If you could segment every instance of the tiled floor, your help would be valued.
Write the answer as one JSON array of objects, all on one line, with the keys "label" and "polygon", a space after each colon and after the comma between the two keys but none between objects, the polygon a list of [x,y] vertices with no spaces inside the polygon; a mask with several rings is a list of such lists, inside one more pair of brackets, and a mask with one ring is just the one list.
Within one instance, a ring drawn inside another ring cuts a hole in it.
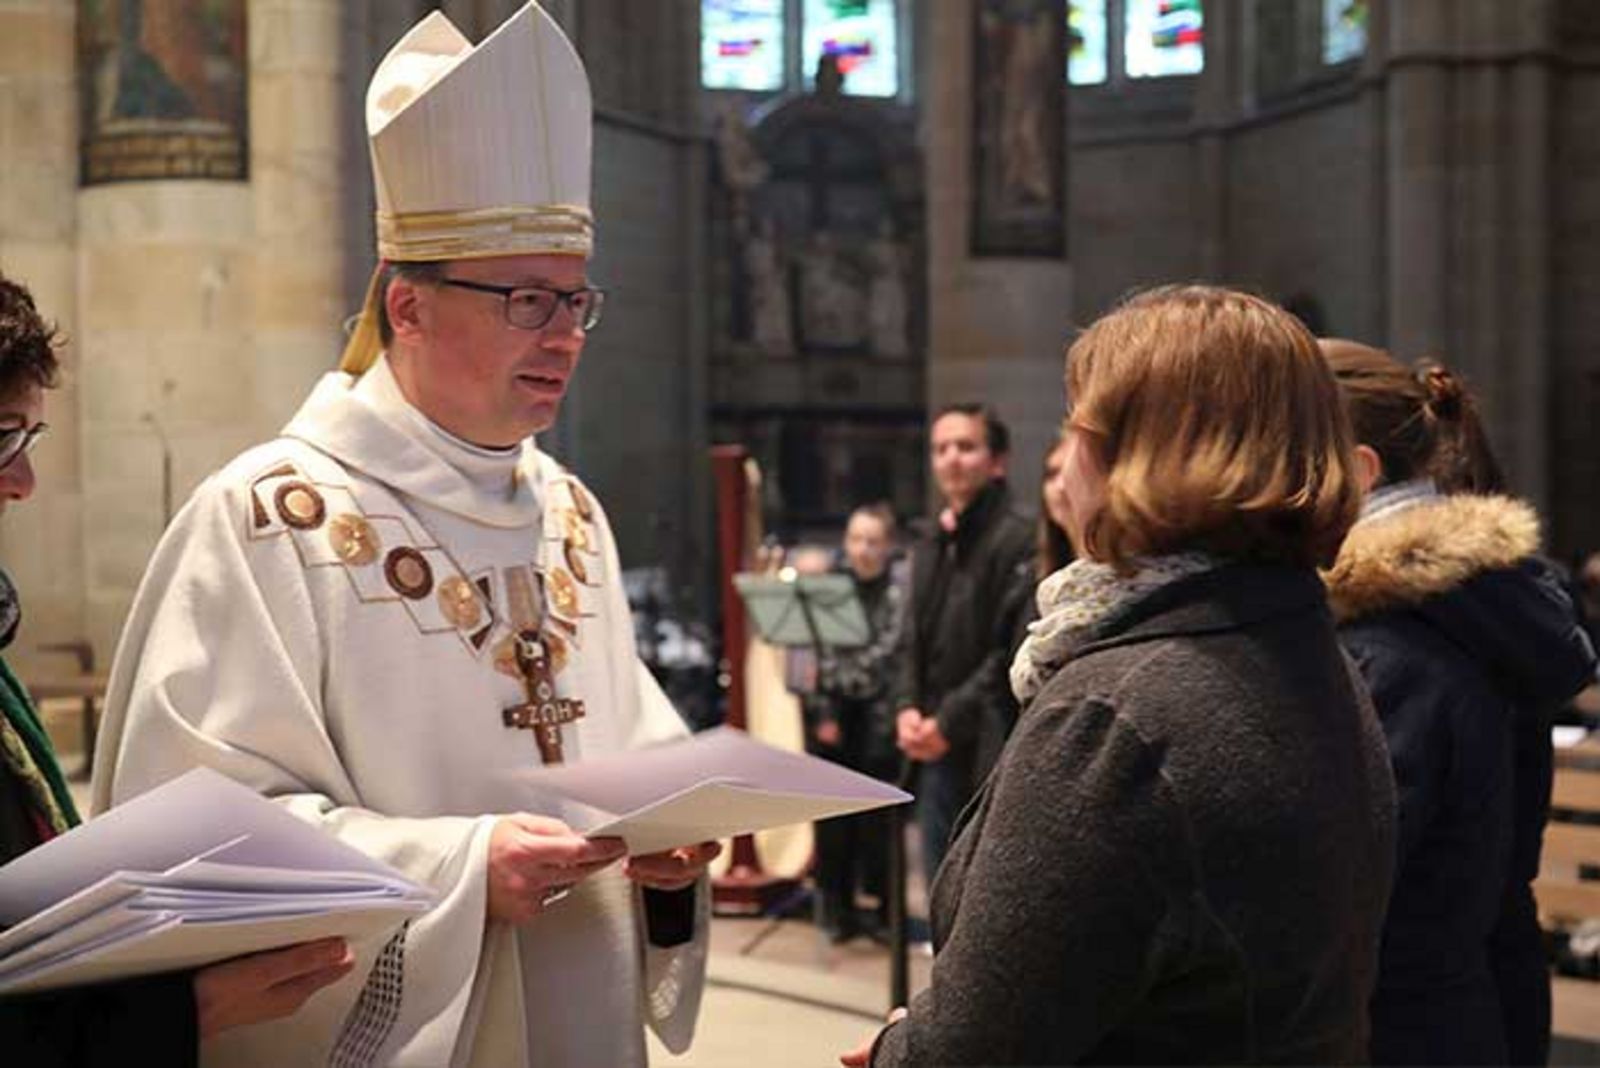
[{"label": "tiled floor", "polygon": [[[786,921],[748,953],[741,953],[766,922],[756,919],[720,919],[714,920],[709,982],[695,1043],[686,1054],[673,1057],[652,1040],[652,1064],[704,1068],[744,1068],[755,1063],[770,1068],[806,1068],[837,1064],[837,1055],[871,1037],[888,1010],[889,964],[886,950],[863,939],[838,947],[828,945],[808,922]],[[913,991],[926,984],[931,961],[926,956],[912,955],[911,980]]]}]

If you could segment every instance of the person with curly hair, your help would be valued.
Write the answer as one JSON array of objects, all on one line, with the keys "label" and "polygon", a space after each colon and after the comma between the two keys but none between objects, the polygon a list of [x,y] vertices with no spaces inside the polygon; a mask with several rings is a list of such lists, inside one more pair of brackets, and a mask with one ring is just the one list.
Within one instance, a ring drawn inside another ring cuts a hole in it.
[{"label": "person with curly hair", "polygon": [[[330,939],[246,957],[200,969],[30,995],[0,995],[0,1043],[8,1062],[33,1066],[126,1064],[134,1048],[150,1063],[179,1066],[197,1063],[199,1042],[226,1029],[291,1014],[317,990],[344,976],[354,963],[342,939]],[[27,500],[37,484],[29,453],[48,428],[43,419],[46,391],[57,385],[59,335],[41,316],[28,289],[0,274],[0,508]],[[80,819],[47,735],[23,685],[0,658],[0,865],[74,828]],[[0,570],[0,650],[12,643],[22,618],[17,590],[5,572]]]}]

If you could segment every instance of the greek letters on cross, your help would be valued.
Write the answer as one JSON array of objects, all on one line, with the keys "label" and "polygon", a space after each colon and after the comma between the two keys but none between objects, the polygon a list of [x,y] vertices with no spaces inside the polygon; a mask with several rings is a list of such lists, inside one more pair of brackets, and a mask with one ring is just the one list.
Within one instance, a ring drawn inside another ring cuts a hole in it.
[{"label": "greek letters on cross", "polygon": [[507,728],[532,730],[543,764],[550,765],[563,763],[561,726],[584,717],[585,711],[583,701],[557,697],[549,651],[538,631],[524,630],[516,635],[514,658],[526,692],[527,701],[503,710],[503,722]]}]

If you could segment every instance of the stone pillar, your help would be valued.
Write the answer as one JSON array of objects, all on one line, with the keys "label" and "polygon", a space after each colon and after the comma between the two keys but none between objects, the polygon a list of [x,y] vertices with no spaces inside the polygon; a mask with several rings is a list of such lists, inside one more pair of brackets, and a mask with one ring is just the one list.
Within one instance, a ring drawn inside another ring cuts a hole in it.
[{"label": "stone pillar", "polygon": [[245,183],[132,182],[87,188],[80,197],[81,328],[84,393],[84,488],[88,537],[85,578],[90,630],[98,650],[112,650],[130,600],[172,507],[178,506],[197,482],[249,439],[255,406],[251,343],[253,264],[251,194]]},{"label": "stone pillar", "polygon": [[1422,0],[1388,6],[1389,343],[1403,360],[1434,354],[1467,376],[1483,406],[1490,433],[1514,492],[1544,505],[1550,479],[1547,428],[1553,339],[1549,303],[1553,12],[1549,0],[1535,0],[1511,10],[1493,0]]},{"label": "stone pillar", "polygon": [[320,373],[336,361],[343,308],[337,194],[344,177],[338,164],[339,11],[333,0],[253,0],[248,5],[249,171],[246,181],[131,181],[86,187],[79,196],[79,275],[84,383],[84,464],[87,630],[103,655],[114,647],[129,603],[167,518],[201,480],[245,447],[276,432]]},{"label": "stone pillar", "polygon": [[974,400],[991,402],[1013,429],[1012,482],[1020,500],[1030,501],[1037,490],[1042,458],[1054,441],[1064,412],[1064,346],[1071,336],[1073,274],[1068,260],[975,258],[970,255],[973,79],[973,12],[971,0],[941,0],[923,7],[927,21],[927,79],[921,88],[928,231],[928,387],[930,412],[951,401]]},{"label": "stone pillar", "polygon": [[[335,367],[343,342],[342,321],[360,309],[345,296],[343,276],[346,256],[341,212],[343,185],[370,186],[364,153],[359,168],[342,166],[341,95],[341,5],[335,0],[251,0],[251,169],[255,220],[254,437],[271,436],[292,415],[315,380]],[[348,254],[365,260],[370,249],[348,249]]]},{"label": "stone pillar", "polygon": [[1551,531],[1552,549],[1567,560],[1600,547],[1600,446],[1600,430],[1594,415],[1600,408],[1600,320],[1600,244],[1593,235],[1600,233],[1600,144],[1593,132],[1600,127],[1600,68],[1586,60],[1600,49],[1600,28],[1593,5],[1585,0],[1563,0],[1564,18],[1559,37],[1562,53],[1555,96],[1553,189],[1551,197],[1551,301],[1554,317],[1553,398],[1550,443],[1553,469]]},{"label": "stone pillar", "polygon": [[1195,96],[1194,110],[1195,140],[1195,203],[1198,256],[1201,279],[1223,279],[1227,276],[1228,183],[1227,142],[1222,129],[1237,107],[1240,96],[1239,77],[1240,35],[1235,26],[1236,4],[1216,3],[1206,6],[1204,33],[1205,59]]},{"label": "stone pillar", "polygon": [[1392,63],[1386,93],[1388,246],[1389,250],[1388,343],[1397,355],[1442,350],[1448,334],[1445,282],[1448,277],[1448,215],[1451,183],[1447,119],[1450,71],[1442,64],[1424,60],[1444,39],[1443,12],[1436,0],[1387,7],[1389,39],[1384,50]]},{"label": "stone pillar", "polygon": [[28,504],[8,510],[0,527],[0,564],[12,574],[22,594],[27,623],[20,643],[6,655],[14,661],[28,661],[38,645],[80,638],[83,627],[82,569],[83,559],[78,347],[74,342],[78,327],[75,273],[77,139],[74,0],[9,0],[0,4],[0,164],[0,271],[29,287],[43,315],[58,324],[70,342],[61,353],[65,371],[61,387],[47,397],[46,418],[52,429],[33,455],[39,489]]}]

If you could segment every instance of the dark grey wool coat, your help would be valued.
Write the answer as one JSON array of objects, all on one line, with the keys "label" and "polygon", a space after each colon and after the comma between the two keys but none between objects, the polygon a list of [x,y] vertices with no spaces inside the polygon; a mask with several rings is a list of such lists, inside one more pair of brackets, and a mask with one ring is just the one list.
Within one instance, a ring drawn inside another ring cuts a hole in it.
[{"label": "dark grey wool coat", "polygon": [[937,949],[931,987],[913,1000],[907,1019],[884,1030],[874,1049],[873,1065],[1053,1065],[1087,1063],[1360,1063],[1367,1055],[1367,1012],[1394,855],[1394,792],[1383,737],[1360,683],[1339,648],[1320,580],[1310,569],[1233,565],[1165,587],[1064,665],[1024,711],[993,775],[966,813],[931,900]]}]

